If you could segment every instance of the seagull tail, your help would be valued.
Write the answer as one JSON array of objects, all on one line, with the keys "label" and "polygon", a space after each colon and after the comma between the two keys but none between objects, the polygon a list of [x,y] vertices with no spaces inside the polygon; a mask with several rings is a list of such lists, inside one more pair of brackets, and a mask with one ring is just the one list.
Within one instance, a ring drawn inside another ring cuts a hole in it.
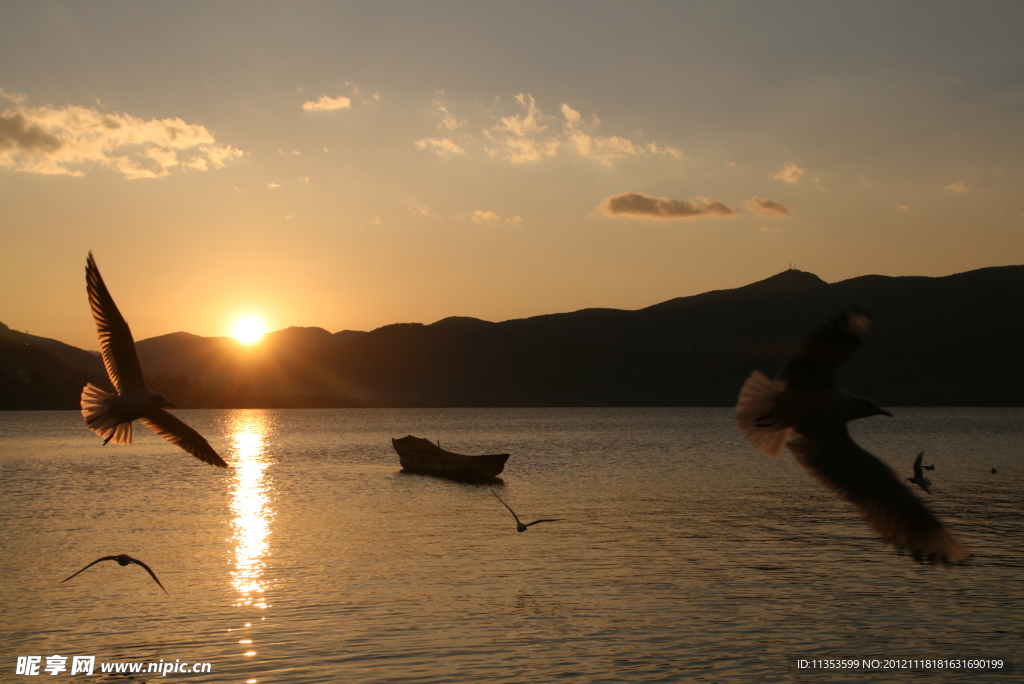
[{"label": "seagull tail", "polygon": [[754,371],[742,387],[736,409],[736,422],[744,438],[753,446],[763,453],[773,458],[779,457],[791,432],[790,428],[777,425],[766,425],[777,408],[783,391],[782,387],[759,371]]},{"label": "seagull tail", "polygon": [[131,444],[132,438],[132,422],[119,422],[112,411],[113,407],[114,395],[88,382],[81,396],[81,406],[83,417],[90,430],[105,439],[104,443],[111,442],[118,444]]}]

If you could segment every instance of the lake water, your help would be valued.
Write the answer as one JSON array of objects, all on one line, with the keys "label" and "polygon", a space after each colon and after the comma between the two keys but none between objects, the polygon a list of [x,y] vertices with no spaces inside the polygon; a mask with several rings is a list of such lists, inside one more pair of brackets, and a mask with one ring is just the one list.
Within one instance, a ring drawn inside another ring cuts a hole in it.
[{"label": "lake water", "polygon": [[[95,656],[97,662],[210,662],[209,674],[138,675],[132,681],[227,682],[678,682],[795,681],[785,658],[885,658],[1010,657],[1024,653],[1024,557],[1022,409],[897,409],[895,418],[872,418],[850,425],[855,439],[907,477],[919,449],[935,467],[929,505],[974,553],[969,564],[953,567],[920,565],[877,540],[853,509],[821,488],[787,455],[768,460],[742,442],[728,409],[603,409],[244,410],[176,412],[203,434],[234,467],[226,472],[200,462],[137,425],[134,446],[103,446],[74,412],[0,412],[0,681],[39,681],[15,674],[17,656],[67,656],[67,670],[47,682],[71,678],[71,656]],[[516,533],[513,519],[485,487],[401,472],[389,439],[409,434],[429,438],[456,452],[512,454],[496,490],[524,519],[565,518]],[[1006,673],[802,673],[800,681],[1011,681]],[[96,558],[124,552],[148,562],[171,595],[166,597],[141,568],[104,561],[64,584],[60,581]]]}]

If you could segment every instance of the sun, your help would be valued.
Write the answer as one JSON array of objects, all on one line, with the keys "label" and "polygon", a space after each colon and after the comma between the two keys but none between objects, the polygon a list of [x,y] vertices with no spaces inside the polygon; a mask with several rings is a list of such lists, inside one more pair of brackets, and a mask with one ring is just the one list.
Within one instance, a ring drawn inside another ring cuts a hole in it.
[{"label": "sun", "polygon": [[233,329],[232,336],[244,344],[249,345],[254,344],[260,340],[264,335],[266,331],[265,326],[261,320],[255,317],[247,317],[238,320],[235,324]]}]

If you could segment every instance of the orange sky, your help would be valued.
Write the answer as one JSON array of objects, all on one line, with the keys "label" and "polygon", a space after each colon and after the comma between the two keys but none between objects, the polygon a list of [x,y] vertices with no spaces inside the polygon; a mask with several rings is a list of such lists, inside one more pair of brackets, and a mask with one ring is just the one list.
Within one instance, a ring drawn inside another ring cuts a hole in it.
[{"label": "orange sky", "polygon": [[4,3],[0,13],[0,204],[5,210],[0,242],[0,321],[13,328],[95,349],[95,332],[85,300],[84,263],[90,249],[137,339],[180,330],[227,336],[240,315],[261,316],[271,329],[298,325],[367,330],[393,322],[431,322],[454,314],[497,320],[591,307],[638,308],[678,296],[747,284],[795,265],[832,281],[870,273],[939,276],[981,267],[1024,262],[1024,101],[1021,3],[555,3],[242,3]]}]

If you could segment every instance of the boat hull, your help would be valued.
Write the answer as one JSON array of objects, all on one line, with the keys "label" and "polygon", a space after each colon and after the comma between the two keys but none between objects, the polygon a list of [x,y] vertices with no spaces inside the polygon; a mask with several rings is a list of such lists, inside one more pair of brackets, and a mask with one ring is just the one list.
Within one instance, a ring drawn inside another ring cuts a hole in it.
[{"label": "boat hull", "polygon": [[413,472],[438,475],[455,479],[480,480],[493,479],[502,472],[510,454],[465,455],[447,451],[426,439],[409,435],[399,439],[392,439],[393,446],[398,454],[403,469]]}]

